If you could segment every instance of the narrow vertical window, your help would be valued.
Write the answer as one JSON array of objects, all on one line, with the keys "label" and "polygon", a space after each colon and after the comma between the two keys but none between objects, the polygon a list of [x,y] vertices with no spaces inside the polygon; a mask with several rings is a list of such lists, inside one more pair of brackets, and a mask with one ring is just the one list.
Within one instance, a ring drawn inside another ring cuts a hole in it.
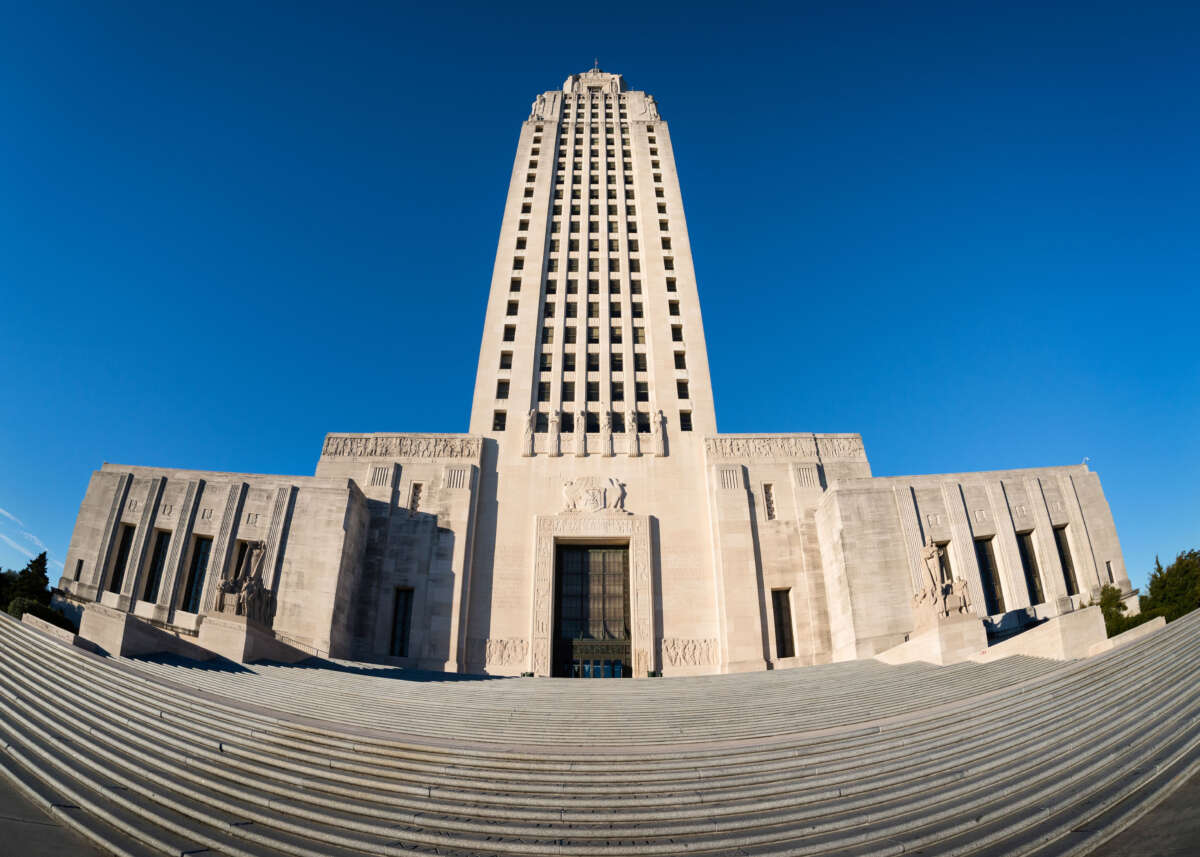
[{"label": "narrow vertical window", "polygon": [[157,601],[171,535],[170,531],[157,531],[156,536],[142,600],[153,603]]},{"label": "narrow vertical window", "polygon": [[[1111,561],[1106,560],[1105,563],[1107,577],[1109,584],[1114,584],[1115,581],[1112,569],[1112,565]],[[78,570],[77,575],[76,579],[78,579]],[[79,562],[82,564],[82,561]]]},{"label": "narrow vertical window", "polygon": [[[78,559],[76,565],[73,580],[78,581],[81,579],[84,565],[84,560]],[[1110,582],[1111,580],[1111,565],[1110,567]]]},{"label": "narrow vertical window", "polygon": [[204,537],[196,537],[192,549],[188,575],[184,590],[184,599],[182,607],[184,612],[197,613],[199,610],[212,542],[212,538]]},{"label": "narrow vertical window", "polygon": [[779,659],[794,657],[794,648],[792,624],[790,605],[790,589],[777,589],[772,591],[772,600],[775,626],[776,656]]},{"label": "narrow vertical window", "polygon": [[409,639],[411,627],[413,592],[412,588],[397,588],[395,592],[394,607],[390,653],[393,657],[409,657]]},{"label": "narrow vertical window", "polygon": [[763,483],[763,495],[766,518],[768,520],[775,520],[776,516],[775,499],[774,495],[773,484],[769,483]]},{"label": "narrow vertical window", "polygon": [[122,525],[118,551],[110,577],[108,591],[118,594],[121,590],[126,567],[131,549],[136,527],[132,525]]},{"label": "narrow vertical window", "polygon": [[1017,533],[1018,549],[1031,605],[1043,604],[1045,599],[1036,557],[1032,535],[1031,531]]},{"label": "narrow vertical window", "polygon": [[997,615],[1005,612],[1005,604],[992,543],[992,537],[975,539],[975,548],[988,615]]},{"label": "narrow vertical window", "polygon": [[1077,595],[1079,590],[1067,537],[1066,525],[1053,528],[1055,541],[1068,594],[1072,596]]},{"label": "narrow vertical window", "polygon": [[414,514],[418,512],[420,508],[420,504],[422,496],[423,486],[421,482],[413,482],[411,486],[409,502],[408,507],[410,514]]}]

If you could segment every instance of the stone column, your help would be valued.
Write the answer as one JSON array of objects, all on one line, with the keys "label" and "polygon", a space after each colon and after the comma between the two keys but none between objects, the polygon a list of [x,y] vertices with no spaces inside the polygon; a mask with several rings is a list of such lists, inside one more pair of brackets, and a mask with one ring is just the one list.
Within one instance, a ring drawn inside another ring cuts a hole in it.
[{"label": "stone column", "polygon": [[1069,522],[1069,532],[1073,532],[1075,547],[1086,547],[1086,550],[1074,550],[1073,554],[1081,591],[1086,582],[1090,589],[1094,580],[1097,593],[1107,582],[1101,575],[1095,556],[1094,548],[1073,475],[1059,476],[1060,493],[1063,497]]},{"label": "stone column", "polygon": [[1039,566],[1043,571],[1043,583],[1048,604],[1053,605],[1057,613],[1065,613],[1073,609],[1069,602],[1062,569],[1053,535],[1053,529],[1046,498],[1039,478],[1029,478],[1024,481],[1035,523],[1034,538],[1037,548]]},{"label": "stone column", "polygon": [[958,483],[944,483],[940,486],[949,521],[953,569],[961,570],[961,576],[967,581],[972,604],[977,605],[981,616],[986,615],[986,605],[980,571],[975,553],[973,535],[968,517],[964,498]]},{"label": "stone column", "polygon": [[905,543],[905,552],[914,593],[920,592],[923,588],[921,550],[923,543],[915,498],[910,485],[900,486],[895,484],[893,490]]},{"label": "stone column", "polygon": [[1016,539],[1015,528],[1002,485],[998,483],[986,482],[985,486],[991,514],[995,525],[996,553],[1009,582],[1008,591],[1011,595],[1006,597],[1011,603],[1006,604],[1009,610],[1031,606],[1030,599]]},{"label": "stone column", "polygon": [[[262,581],[264,588],[275,595],[281,547],[282,533],[290,516],[297,489],[293,484],[276,488],[268,530],[262,569]],[[389,508],[390,506],[391,483],[389,479]]]},{"label": "stone column", "polygon": [[99,601],[99,595],[104,589],[108,573],[109,560],[120,524],[121,513],[124,507],[133,479],[132,473],[123,473],[118,477],[108,515],[102,533],[96,559],[93,565],[90,583],[80,586],[78,594],[82,597]]},{"label": "stone column", "polygon": [[162,621],[168,621],[176,603],[176,589],[183,574],[182,564],[186,561],[188,547],[191,537],[195,518],[203,493],[205,484],[204,480],[192,480],[187,483],[184,497],[180,507],[176,525],[169,542],[168,553],[159,590],[155,613],[155,617]]},{"label": "stone column", "polygon": [[126,611],[130,610],[140,590],[142,572],[144,567],[146,551],[153,543],[151,536],[159,502],[167,480],[164,476],[149,479],[133,545],[131,551],[118,603],[113,606]]},{"label": "stone column", "polygon": [[241,513],[247,489],[247,484],[238,480],[229,485],[222,515],[221,524],[211,550],[200,613],[212,612],[215,608],[217,590],[224,576],[232,552],[237,523]]}]

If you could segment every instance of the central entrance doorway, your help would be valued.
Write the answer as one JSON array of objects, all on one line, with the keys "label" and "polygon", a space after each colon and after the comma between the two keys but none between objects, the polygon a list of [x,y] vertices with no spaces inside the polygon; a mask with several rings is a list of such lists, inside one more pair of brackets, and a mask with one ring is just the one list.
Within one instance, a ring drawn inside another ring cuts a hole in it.
[{"label": "central entrance doorway", "polygon": [[552,676],[579,678],[632,678],[628,545],[586,545],[558,544],[555,555],[555,607]]}]

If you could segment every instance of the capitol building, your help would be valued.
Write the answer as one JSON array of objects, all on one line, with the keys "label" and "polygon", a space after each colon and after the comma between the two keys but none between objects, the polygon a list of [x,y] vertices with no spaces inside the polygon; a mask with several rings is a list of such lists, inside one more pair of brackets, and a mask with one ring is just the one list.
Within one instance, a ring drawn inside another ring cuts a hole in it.
[{"label": "capitol building", "polygon": [[137,653],[172,640],[238,660],[298,660],[312,655],[428,670],[480,674],[615,678],[748,672],[871,658],[952,660],[1081,610],[1106,585],[1115,585],[1136,608],[1116,529],[1098,477],[1086,465],[874,478],[862,437],[847,433],[721,434],[717,427],[699,294],[669,126],[654,97],[595,67],[538,96],[520,130],[488,296],[469,425],[465,433],[328,433],[309,476],[213,472],[106,463],[91,476],[70,543],[58,600],[82,614],[81,634],[114,654]]}]

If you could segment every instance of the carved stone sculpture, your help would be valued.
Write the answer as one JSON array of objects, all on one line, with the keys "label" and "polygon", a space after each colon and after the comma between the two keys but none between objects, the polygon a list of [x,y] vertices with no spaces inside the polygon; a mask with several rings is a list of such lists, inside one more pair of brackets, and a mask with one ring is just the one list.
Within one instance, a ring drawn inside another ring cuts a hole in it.
[{"label": "carved stone sculpture", "polygon": [[660,409],[655,411],[652,417],[652,433],[653,439],[654,455],[658,457],[662,457],[666,455],[665,442],[665,417],[663,411]]},{"label": "carved stone sculpture", "polygon": [[262,583],[262,567],[266,552],[265,543],[258,541],[249,544],[239,567],[233,576],[222,580],[218,587],[218,610],[229,615],[240,615],[264,625],[270,625],[271,593]]},{"label": "carved stone sculpture", "polygon": [[942,560],[945,548],[934,543],[931,537],[921,551],[924,573],[920,590],[913,597],[912,602],[916,615],[916,629],[920,631],[952,616],[972,614],[966,580],[956,578],[950,582],[943,582],[941,574]]},{"label": "carved stone sculpture", "polygon": [[695,666],[714,665],[719,663],[719,647],[717,639],[663,638],[661,642],[661,649],[663,658],[669,666]]},{"label": "carved stone sculpture", "polygon": [[552,409],[549,415],[549,437],[550,447],[549,456],[556,457],[561,455],[560,421],[560,411],[557,409]]},{"label": "carved stone sculpture", "polygon": [[575,448],[574,451],[576,456],[582,457],[586,455],[586,424],[587,418],[586,411],[581,410],[576,415],[574,425]]},{"label": "carved stone sculpture", "polygon": [[628,441],[628,453],[630,457],[640,457],[640,444],[638,428],[638,417],[636,409],[630,408],[627,414],[626,430]]},{"label": "carved stone sculpture", "polygon": [[564,512],[596,513],[608,510],[624,512],[625,493],[624,484],[615,478],[603,479],[592,476],[585,476],[563,483]]},{"label": "carved stone sculpture", "polygon": [[534,456],[534,434],[536,415],[536,409],[529,409],[524,425],[522,454],[525,458]]},{"label": "carved stone sculpture", "polygon": [[612,421],[612,414],[610,409],[606,408],[601,413],[601,437],[602,455],[605,457],[613,457]]}]

